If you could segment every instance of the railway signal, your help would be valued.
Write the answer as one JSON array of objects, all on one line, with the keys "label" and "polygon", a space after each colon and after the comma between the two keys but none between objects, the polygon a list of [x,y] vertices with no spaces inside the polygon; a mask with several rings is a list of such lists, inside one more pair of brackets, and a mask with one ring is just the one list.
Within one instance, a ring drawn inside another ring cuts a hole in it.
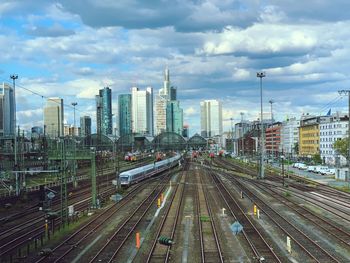
[{"label": "railway signal", "polygon": [[172,239],[167,237],[161,236],[160,238],[159,236],[158,242],[163,245],[170,246],[175,243],[173,241]]}]

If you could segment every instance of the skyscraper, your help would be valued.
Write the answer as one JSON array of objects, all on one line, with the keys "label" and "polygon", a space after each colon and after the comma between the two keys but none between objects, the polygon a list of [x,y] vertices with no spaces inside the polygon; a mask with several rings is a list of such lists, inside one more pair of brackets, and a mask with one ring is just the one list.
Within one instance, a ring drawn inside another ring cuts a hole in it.
[{"label": "skyscraper", "polygon": [[182,134],[183,124],[183,111],[180,107],[180,105],[179,101],[174,100],[176,101],[169,101],[167,102],[166,115],[167,117],[166,122],[167,132],[174,132],[180,135]]},{"label": "skyscraper", "polygon": [[200,101],[201,111],[201,134],[203,137],[207,137],[220,136],[222,133],[222,106],[220,101],[216,100],[206,100],[201,102]]},{"label": "skyscraper", "polygon": [[164,77],[163,88],[159,90],[159,92],[156,98],[155,114],[156,118],[156,134],[160,134],[161,132],[168,131],[175,132],[181,135],[183,123],[183,113],[180,107],[179,101],[177,101],[177,88],[170,85],[170,74],[167,66],[164,72]]},{"label": "skyscraper", "polygon": [[145,91],[141,91],[136,87],[131,87],[132,97],[132,133],[139,133],[148,135],[153,136],[153,123],[154,125],[153,118],[153,90],[151,87],[147,87]]},{"label": "skyscraper", "polygon": [[81,137],[85,137],[91,135],[91,126],[92,122],[91,121],[91,117],[89,116],[82,116],[84,117],[80,117],[80,135]]},{"label": "skyscraper", "polygon": [[132,127],[131,128],[132,110],[132,98],[131,94],[121,94],[118,96],[119,124],[119,134],[120,136],[124,136],[131,133]]},{"label": "skyscraper", "polygon": [[166,131],[166,111],[167,103],[168,101],[166,97],[159,94],[156,96],[155,109],[156,125],[155,130],[156,128],[156,135]]},{"label": "skyscraper", "polygon": [[63,99],[59,98],[48,98],[47,101],[46,105],[44,109],[44,125],[46,132],[47,135],[52,138],[56,138],[62,136],[64,136],[64,114]]},{"label": "skyscraper", "polygon": [[15,128],[14,125],[15,125],[14,121],[15,117],[14,100],[14,94],[13,89],[9,84],[3,83],[0,87],[0,136],[9,136],[14,135]]},{"label": "skyscraper", "polygon": [[98,135],[100,133],[106,135],[112,135],[113,130],[112,127],[112,104],[111,99],[112,101],[111,89],[108,87],[106,87],[100,90],[99,91],[99,95],[96,96],[96,111],[97,127],[97,131]]}]

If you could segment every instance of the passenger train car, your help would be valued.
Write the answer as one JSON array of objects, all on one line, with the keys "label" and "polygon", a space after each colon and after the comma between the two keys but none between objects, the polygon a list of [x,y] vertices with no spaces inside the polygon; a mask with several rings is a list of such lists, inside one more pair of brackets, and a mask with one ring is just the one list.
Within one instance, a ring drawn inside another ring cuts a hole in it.
[{"label": "passenger train car", "polygon": [[120,184],[125,187],[143,180],[169,168],[169,167],[173,167],[178,164],[182,157],[180,154],[176,154],[175,156],[158,162],[137,168],[127,171],[121,173],[120,176]]}]

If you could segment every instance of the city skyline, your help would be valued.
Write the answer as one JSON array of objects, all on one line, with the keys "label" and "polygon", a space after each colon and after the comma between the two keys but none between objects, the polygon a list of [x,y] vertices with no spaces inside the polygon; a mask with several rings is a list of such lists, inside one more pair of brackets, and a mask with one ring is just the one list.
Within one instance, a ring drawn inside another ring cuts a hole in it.
[{"label": "city skyline", "polygon": [[[322,1],[315,4],[311,1],[304,5],[294,3],[292,9],[287,2],[268,1],[262,4],[252,1],[234,1],[174,2],[171,8],[164,2],[152,6],[141,1],[116,5],[91,1],[86,6],[87,14],[68,1],[25,1],[1,1],[0,14],[3,22],[0,33],[1,51],[5,55],[0,66],[0,80],[10,82],[9,75],[15,73],[19,75],[17,92],[19,124],[28,129],[32,126],[43,125],[43,99],[23,89],[26,88],[48,97],[62,97],[67,104],[79,100],[77,108],[77,118],[86,115],[93,116],[95,109],[93,101],[97,90],[109,85],[114,93],[112,109],[117,112],[117,95],[125,93],[135,84],[141,88],[151,86],[157,91],[161,86],[164,66],[171,68],[173,82],[182,89],[179,97],[184,113],[184,123],[191,124],[191,132],[200,131],[200,114],[199,101],[207,99],[220,99],[223,103],[224,130],[229,130],[231,117],[238,118],[241,111],[250,119],[258,115],[259,110],[258,81],[255,75],[260,70],[267,72],[264,80],[264,107],[268,107],[268,100],[273,99],[280,110],[276,113],[276,119],[282,119],[292,114],[297,117],[303,113],[318,114],[325,112],[331,107],[344,111],[347,102],[339,98],[338,90],[348,87],[350,83],[346,71],[349,62],[343,58],[350,54],[348,30],[349,17],[344,11],[349,3],[342,1]],[[66,107],[65,120],[68,124],[73,122],[73,109]],[[159,11],[146,16],[138,15],[141,9]],[[105,20],[94,19],[102,13],[106,13]],[[124,13],[117,19],[112,13]],[[171,12],[173,19],[167,17]]]}]

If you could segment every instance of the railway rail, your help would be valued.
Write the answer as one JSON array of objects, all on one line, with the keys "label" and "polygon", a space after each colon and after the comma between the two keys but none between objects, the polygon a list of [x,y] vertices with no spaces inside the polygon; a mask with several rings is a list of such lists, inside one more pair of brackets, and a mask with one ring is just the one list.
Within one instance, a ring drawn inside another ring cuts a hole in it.
[{"label": "railway rail", "polygon": [[176,184],[174,191],[170,204],[164,214],[158,228],[156,233],[156,237],[152,243],[151,249],[148,253],[146,261],[147,263],[152,262],[168,262],[170,258],[170,247],[166,247],[159,244],[158,240],[160,236],[164,236],[168,237],[173,240],[175,236],[175,231],[178,224],[179,219],[180,215],[180,210],[183,203],[185,188],[185,183],[187,179],[186,173],[189,167],[189,162],[185,162],[183,170],[181,174],[180,184]]},{"label": "railway rail", "polygon": [[52,249],[50,255],[42,257],[32,262],[68,262],[64,259],[71,253],[84,241],[88,239],[103,226],[104,226],[107,220],[108,220],[123,208],[131,200],[139,193],[144,189],[153,181],[160,180],[157,178],[152,178],[151,180],[142,182],[143,183],[138,184],[116,205],[112,205],[97,216],[92,218],[87,224],[85,224]]},{"label": "railway rail", "polygon": [[254,255],[255,260],[259,261],[274,262],[283,262],[281,258],[277,255],[272,247],[272,245],[268,243],[261,233],[236,200],[222,181],[217,174],[211,170],[209,170],[211,176],[215,184],[216,188],[221,196],[232,216],[244,226],[243,232],[243,236],[251,250]]},{"label": "railway rail", "polygon": [[274,186],[262,182],[258,182],[245,178],[241,178],[238,180],[247,182],[257,188],[271,196],[282,203],[301,217],[307,220],[321,229],[334,237],[347,246],[350,251],[350,233],[344,228],[333,223],[329,220],[326,220],[320,216],[308,209],[302,206],[297,202],[291,199],[286,197],[279,191],[275,190]]},{"label": "railway rail", "polygon": [[240,188],[249,199],[253,201],[262,212],[301,248],[305,253],[309,255],[311,259],[317,262],[344,262],[337,257],[339,256],[333,255],[331,251],[327,251],[327,249],[322,247],[308,235],[302,232],[280,213],[269,205],[261,198],[254,193],[238,180],[235,178],[224,174],[227,179],[231,181]]},{"label": "railway rail", "polygon": [[214,216],[211,209],[207,195],[203,192],[208,189],[203,189],[204,184],[201,175],[200,177],[197,169],[195,174],[198,185],[197,188],[197,207],[198,221],[200,241],[201,253],[201,262],[211,262],[215,263],[219,262],[223,263],[224,259],[222,249],[219,241],[217,228],[215,223]]},{"label": "railway rail", "polygon": [[128,239],[138,225],[145,216],[151,207],[155,202],[160,194],[162,193],[166,186],[166,183],[170,180],[170,176],[165,176],[162,180],[157,186],[143,201],[134,211],[124,222],[112,235],[99,251],[88,261],[91,262],[112,262],[120,251],[122,247]]},{"label": "railway rail", "polygon": [[[307,186],[296,183],[289,183],[288,190],[294,193],[293,194],[301,199],[319,207],[325,210],[342,219],[347,221],[350,219],[350,215],[349,204],[345,202],[341,202],[337,200],[332,200],[332,197],[326,196],[318,193],[318,188],[311,188]],[[245,173],[247,170],[247,168],[234,164],[223,159],[219,159],[221,160],[215,162],[220,164],[226,168],[232,170],[232,166],[236,171]],[[281,182],[283,179],[275,175],[276,176],[269,176],[268,179],[273,182]],[[334,189],[336,193],[340,192]],[[279,187],[278,185],[274,185],[275,187]],[[262,181],[266,183],[269,181]]]}]

